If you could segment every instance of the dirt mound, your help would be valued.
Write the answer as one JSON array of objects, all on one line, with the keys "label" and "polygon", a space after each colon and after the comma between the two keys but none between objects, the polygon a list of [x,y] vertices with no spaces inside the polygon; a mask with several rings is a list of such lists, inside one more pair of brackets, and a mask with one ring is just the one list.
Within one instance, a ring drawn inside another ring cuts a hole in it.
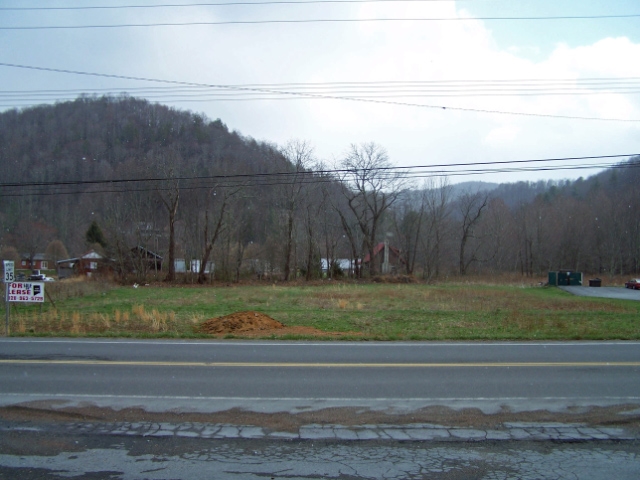
[{"label": "dirt mound", "polygon": [[207,320],[201,324],[198,330],[202,333],[213,334],[224,334],[244,332],[250,332],[272,330],[285,328],[283,324],[264,314],[253,311],[245,311],[230,314],[222,317],[214,318]]},{"label": "dirt mound", "polygon": [[278,338],[284,336],[295,336],[333,338],[341,337],[346,335],[351,336],[361,336],[360,332],[325,332],[312,327],[304,326],[286,326],[267,315],[253,311],[244,311],[230,314],[222,317],[208,319],[195,329],[198,333],[202,333],[219,336],[232,334],[240,338]]}]

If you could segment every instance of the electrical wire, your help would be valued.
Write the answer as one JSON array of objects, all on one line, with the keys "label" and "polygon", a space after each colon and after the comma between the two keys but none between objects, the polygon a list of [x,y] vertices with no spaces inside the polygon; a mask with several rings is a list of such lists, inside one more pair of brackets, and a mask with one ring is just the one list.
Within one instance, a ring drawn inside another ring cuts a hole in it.
[{"label": "electrical wire", "polygon": [[25,30],[50,30],[73,29],[100,29],[123,28],[167,27],[188,26],[207,26],[240,25],[281,24],[335,23],[389,22],[438,22],[461,21],[544,21],[567,20],[612,19],[639,18],[640,14],[621,14],[619,15],[579,15],[524,17],[472,17],[408,18],[346,18],[283,19],[261,20],[247,20],[180,22],[136,23],[77,25],[16,26],[0,26],[0,30],[8,31]]},{"label": "electrical wire", "polygon": [[24,90],[0,91],[0,101],[13,102],[16,106],[31,105],[25,102],[37,100],[41,102],[70,100],[89,94],[106,93],[110,95],[128,95],[133,93],[137,97],[171,103],[185,101],[200,102],[213,101],[268,100],[279,100],[291,98],[278,93],[281,89],[303,93],[314,93],[347,96],[351,98],[408,98],[506,96],[562,96],[640,93],[640,78],[631,78],[596,81],[549,81],[475,82],[459,83],[458,81],[426,82],[413,81],[399,82],[337,82],[298,84],[276,84],[230,85],[230,87],[246,87],[267,88],[273,91],[272,95],[259,92],[219,92],[216,88],[198,87],[160,87],[109,89]]},{"label": "electrical wire", "polygon": [[300,91],[258,87],[217,84],[210,84],[133,76],[80,71],[47,67],[42,67],[0,62],[0,66],[50,72],[125,80],[132,80],[192,87],[202,87],[235,92],[250,93],[274,94],[289,97],[299,97],[309,99],[338,100],[379,104],[383,105],[404,106],[433,109],[495,114],[545,118],[555,118],[585,120],[602,121],[629,122],[633,123],[640,122],[640,119],[626,119],[547,114],[505,111],[486,109],[432,105],[397,101],[374,98],[364,98],[325,94],[321,93],[299,92]]},{"label": "electrical wire", "polygon": [[[3,187],[18,187],[22,190],[18,192],[4,191],[0,193],[0,197],[13,197],[55,195],[69,195],[107,193],[128,193],[172,190],[177,188],[181,191],[204,189],[249,188],[330,183],[335,183],[339,177],[348,183],[350,176],[359,176],[368,171],[376,171],[376,178],[381,181],[390,179],[413,180],[424,178],[448,176],[463,176],[504,173],[591,169],[598,168],[631,168],[640,167],[640,162],[620,163],[603,162],[596,164],[526,166],[517,165],[522,163],[593,159],[619,158],[624,155],[590,157],[570,157],[558,159],[546,159],[488,162],[477,162],[465,164],[450,164],[410,167],[387,167],[367,169],[341,169],[300,172],[284,172],[257,174],[227,175],[214,176],[112,180],[17,183],[13,184],[2,184]],[[493,165],[504,165],[508,166],[497,168],[470,168],[453,170],[451,167]],[[85,185],[95,186],[104,185],[111,185],[107,188],[83,190],[67,188]],[[165,186],[167,182],[183,183],[177,187]],[[122,185],[131,183],[143,184],[139,186]],[[116,184],[122,184],[121,188],[112,188]],[[156,185],[143,186],[152,182]]]},{"label": "electrical wire", "polygon": [[[535,168],[513,168],[491,169],[481,169],[465,171],[437,171],[415,175],[408,177],[404,176],[394,177],[400,179],[416,179],[440,177],[472,176],[488,174],[503,173],[532,172],[567,170],[583,170],[597,168],[636,168],[640,165],[634,164],[623,166],[601,164],[603,165],[584,165],[557,167]],[[179,186],[178,190],[182,191],[222,189],[229,188],[249,188],[300,185],[335,183],[336,179],[321,178],[319,179],[295,181],[241,182],[235,182],[185,186]],[[150,187],[119,189],[48,191],[39,191],[12,193],[1,193],[0,197],[50,196],[58,195],[104,194],[108,193],[119,194],[130,193],[151,192],[155,191],[159,192],[176,190],[174,187],[154,186]]]},{"label": "electrical wire", "polygon": [[[140,9],[171,8],[221,6],[251,6],[274,5],[296,5],[319,4],[348,4],[371,3],[411,3],[454,2],[455,0],[297,0],[282,0],[272,1],[249,2],[219,2],[197,3],[175,4],[121,5],[85,6],[59,7],[0,7],[0,11],[31,11],[84,10],[107,10]],[[473,0],[456,0],[458,1],[471,1]]]},{"label": "electrical wire", "polygon": [[115,89],[104,89],[16,90],[0,91],[0,101],[11,102],[1,106],[20,107],[38,105],[32,101],[47,102],[73,100],[77,97],[92,94],[105,93],[111,95],[134,95],[150,100],[159,100],[165,103],[276,100],[283,100],[291,98],[274,92],[284,89],[298,92],[340,95],[352,97],[381,99],[398,98],[423,98],[527,96],[569,96],[623,94],[633,94],[640,93],[640,78],[636,77],[611,79],[497,80],[406,81],[295,83],[230,85],[230,87],[246,87],[267,88],[274,91],[273,95],[259,92],[219,92],[216,88],[200,87],[134,87]]},{"label": "electrical wire", "polygon": [[[276,172],[241,174],[233,174],[202,176],[181,176],[171,178],[176,181],[210,179],[228,179],[282,176],[293,176],[302,174],[311,175],[332,175],[344,173],[376,172],[387,171],[403,171],[421,169],[446,168],[456,167],[524,164],[547,162],[565,162],[569,161],[626,158],[640,156],[640,154],[623,154],[575,157],[565,157],[537,159],[495,161],[459,163],[436,164],[432,165],[375,167],[360,169],[331,169],[282,172]],[[82,185],[107,183],[148,182],[167,181],[166,177],[155,177],[149,178],[139,177],[137,178],[101,180],[80,180],[45,182],[0,182],[0,187],[50,186],[55,185]]]}]

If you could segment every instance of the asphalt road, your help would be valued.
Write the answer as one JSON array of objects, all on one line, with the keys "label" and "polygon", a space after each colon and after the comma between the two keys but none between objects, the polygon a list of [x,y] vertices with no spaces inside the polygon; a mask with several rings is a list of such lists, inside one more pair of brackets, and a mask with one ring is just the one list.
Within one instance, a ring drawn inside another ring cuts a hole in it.
[{"label": "asphalt road", "polygon": [[121,479],[233,478],[312,479],[433,478],[448,479],[545,478],[632,479],[639,478],[638,421],[640,414],[640,342],[443,343],[168,341],[0,338],[0,479],[116,478]]},{"label": "asphalt road", "polygon": [[60,405],[75,405],[88,402],[100,406],[118,408],[140,406],[151,411],[173,410],[215,412],[237,407],[256,412],[296,412],[333,407],[365,407],[379,409],[409,410],[441,404],[453,408],[476,407],[490,414],[505,407],[515,411],[542,409],[559,411],[570,407],[640,404],[640,342],[462,343],[227,342],[58,339],[1,339],[0,344],[0,406],[43,400],[54,400]]},{"label": "asphalt road", "polygon": [[559,286],[559,288],[574,295],[580,296],[604,298],[640,301],[640,290],[629,289],[620,287],[597,287],[575,286]]}]

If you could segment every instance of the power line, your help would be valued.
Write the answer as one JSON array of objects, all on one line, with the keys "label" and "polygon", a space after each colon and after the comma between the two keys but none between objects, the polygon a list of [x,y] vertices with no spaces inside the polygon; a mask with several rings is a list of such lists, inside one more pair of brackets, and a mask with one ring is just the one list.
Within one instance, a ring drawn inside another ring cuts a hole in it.
[{"label": "power line", "polygon": [[455,21],[536,21],[569,20],[608,19],[637,18],[640,14],[622,14],[620,15],[579,15],[524,17],[467,17],[413,18],[374,18],[364,19],[360,18],[338,19],[317,18],[313,19],[284,19],[262,20],[240,20],[207,22],[203,21],[193,22],[165,22],[138,24],[134,23],[81,25],[16,26],[12,27],[0,27],[0,30],[10,31],[15,30],[46,30],[69,29],[99,29],[122,28],[166,27],[189,26],[206,26],[239,25],[280,24],[336,23],[388,22],[429,22],[440,21],[444,22]]},{"label": "power line", "polygon": [[[65,7],[0,7],[0,11],[31,11],[84,10],[107,10],[140,9],[171,8],[219,6],[251,6],[274,5],[283,5],[330,4],[347,4],[370,3],[411,3],[452,2],[457,0],[298,0],[281,0],[277,1],[241,2],[220,2],[198,3],[172,4],[126,5],[79,6]],[[464,1],[473,1],[471,0],[461,0]]]},{"label": "power line", "polygon": [[[458,171],[444,171],[422,172],[411,176],[401,175],[400,178],[409,179],[460,176],[470,176],[499,173],[534,172],[568,170],[581,170],[597,168],[639,168],[640,164],[630,164],[626,165],[614,164],[599,164],[593,165],[557,166],[553,167],[520,167],[492,169],[474,169]],[[248,180],[233,182],[185,186],[179,186],[180,191],[185,191],[209,189],[270,187],[301,184],[305,185],[314,184],[333,183],[337,180],[331,178],[303,179],[299,181],[281,180],[254,181]],[[13,193],[1,193],[0,197],[50,196],[55,195],[70,195],[108,193],[118,194],[173,190],[173,187],[151,186],[153,187],[128,188],[93,190],[68,190],[46,191],[42,190],[36,191]]]},{"label": "power line", "polygon": [[89,94],[106,93],[113,95],[134,93],[138,97],[142,97],[150,100],[159,99],[164,102],[199,101],[279,100],[289,98],[278,92],[283,89],[303,93],[318,93],[361,98],[404,98],[506,96],[535,96],[623,94],[631,94],[640,93],[640,79],[630,78],[601,81],[549,81],[475,82],[461,83],[457,81],[425,82],[416,81],[378,82],[333,82],[321,83],[233,85],[229,87],[247,87],[268,88],[274,92],[266,96],[261,92],[225,92],[221,93],[214,88],[200,87],[160,87],[108,89],[24,90],[0,91],[0,101],[25,103],[33,100],[48,101],[74,100],[76,97]]},{"label": "power line", "polygon": [[[478,97],[527,97],[550,96],[573,96],[620,95],[640,94],[640,89],[623,90],[575,91],[561,92],[525,92],[443,93],[384,93],[374,94],[342,95],[343,99],[348,100],[393,99],[426,98],[455,98]],[[258,96],[261,94],[238,94],[229,93],[225,94],[209,94],[201,95],[187,94],[168,97],[161,95],[139,95],[135,98],[142,98],[152,101],[166,103],[197,103],[220,102],[287,101],[303,100],[303,97],[279,96],[275,94],[268,96]],[[11,103],[0,104],[0,107],[6,107],[21,108],[37,106],[45,102],[73,101],[77,97],[69,96],[64,97],[59,96],[46,98],[7,98],[3,100]],[[312,98],[308,100],[322,100],[319,98]]]},{"label": "power line", "polygon": [[203,87],[230,91],[249,92],[257,92],[265,94],[279,94],[285,96],[313,99],[343,100],[386,105],[405,106],[443,110],[465,111],[469,112],[549,118],[626,122],[640,122],[640,119],[624,119],[593,117],[516,112],[483,109],[422,104],[378,99],[351,97],[285,90],[221,84],[212,84],[160,79],[148,77],[139,77],[127,75],[121,75],[53,68],[33,66],[0,62],[0,66],[41,71],[106,78],[141,81],[193,87]]},{"label": "power line", "polygon": [[[242,174],[233,174],[202,176],[183,176],[171,178],[171,181],[213,179],[233,179],[299,175],[303,174],[310,175],[331,175],[339,173],[354,173],[366,171],[402,171],[424,169],[477,166],[504,165],[525,164],[547,162],[560,162],[604,159],[629,158],[640,155],[635,153],[633,154],[623,154],[575,157],[563,157],[539,159],[514,160],[440,164],[428,165],[376,167],[361,169],[329,169],[304,171],[274,172]],[[110,183],[109,184],[132,182],[155,182],[169,180],[165,177],[139,178],[99,180],[72,180],[48,182],[0,182],[0,187],[50,186],[55,185],[81,185]]]},{"label": "power line", "polygon": [[640,78],[635,77],[603,79],[473,80],[426,81],[321,82],[229,85],[232,87],[246,87],[267,88],[275,92],[267,95],[261,92],[228,92],[220,93],[216,88],[186,86],[176,87],[127,87],[118,89],[108,88],[41,90],[14,90],[0,91],[0,101],[13,102],[1,106],[32,106],[34,101],[46,102],[68,100],[88,94],[107,93],[111,95],[135,95],[152,101],[158,99],[164,103],[230,101],[284,100],[291,98],[278,93],[282,89],[304,93],[314,93],[338,95],[361,98],[385,99],[394,98],[425,98],[476,97],[489,96],[493,97],[516,96],[563,96],[640,93]]},{"label": "power line", "polygon": [[[348,179],[350,175],[360,175],[370,171],[375,173],[380,179],[389,178],[415,179],[442,176],[463,176],[515,172],[531,172],[604,168],[624,168],[640,166],[634,163],[617,163],[603,162],[596,164],[558,165],[521,165],[544,162],[597,159],[601,160],[636,156],[634,155],[609,155],[605,156],[571,157],[544,159],[442,164],[423,166],[399,167],[384,167],[365,169],[337,169],[297,172],[282,172],[251,174],[242,174],[165,178],[147,178],[77,181],[39,182],[24,182],[4,183],[0,186],[10,190],[0,193],[0,197],[13,197],[51,195],[65,195],[91,193],[128,193],[171,190],[172,187],[162,186],[164,182],[184,182],[179,186],[180,190],[190,190],[241,187],[263,187],[299,184],[316,184],[336,182],[338,175]],[[84,190],[69,188],[85,186],[95,187],[108,184],[108,189],[94,189]],[[23,188],[20,192],[11,193],[11,188]],[[484,168],[488,166],[500,166],[500,168]],[[143,186],[149,183],[157,183],[152,186]],[[460,167],[483,167],[456,169]]]},{"label": "power line", "polygon": [[[249,87],[264,88],[277,88],[281,87],[296,88],[359,88],[438,87],[494,87],[498,88],[511,87],[554,87],[581,86],[586,87],[615,86],[631,84],[640,86],[640,77],[601,77],[599,78],[564,78],[537,79],[533,78],[519,79],[463,79],[441,80],[404,80],[382,81],[352,81],[264,83],[238,84],[227,86],[235,88]],[[90,89],[56,89],[12,90],[0,91],[0,93],[27,93],[112,92],[119,89],[109,88],[92,88]],[[119,90],[154,91],[183,91],[209,89],[207,85],[188,87],[126,87]]]}]

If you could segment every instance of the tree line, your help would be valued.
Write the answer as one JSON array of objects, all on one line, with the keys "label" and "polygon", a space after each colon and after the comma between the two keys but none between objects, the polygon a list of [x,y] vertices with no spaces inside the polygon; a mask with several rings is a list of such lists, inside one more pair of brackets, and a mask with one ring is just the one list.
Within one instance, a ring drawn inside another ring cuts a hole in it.
[{"label": "tree line", "polygon": [[588,179],[573,181],[504,184],[490,190],[461,189],[444,177],[431,177],[421,182],[396,171],[384,147],[374,142],[350,145],[331,166],[317,158],[310,143],[298,139],[281,146],[255,140],[229,130],[221,121],[126,96],[118,97],[82,97],[74,101],[0,113],[0,215],[3,255],[46,252],[51,259],[80,254],[91,247],[113,259],[117,272],[142,278],[155,272],[144,257],[132,253],[140,246],[165,258],[162,277],[174,282],[178,258],[197,269],[185,277],[203,283],[212,280],[238,281],[247,275],[283,279],[345,276],[372,277],[381,274],[380,243],[394,248],[393,272],[430,280],[449,275],[510,272],[533,276],[560,269],[579,270],[595,274],[635,274],[640,270],[640,158],[636,157]]}]

